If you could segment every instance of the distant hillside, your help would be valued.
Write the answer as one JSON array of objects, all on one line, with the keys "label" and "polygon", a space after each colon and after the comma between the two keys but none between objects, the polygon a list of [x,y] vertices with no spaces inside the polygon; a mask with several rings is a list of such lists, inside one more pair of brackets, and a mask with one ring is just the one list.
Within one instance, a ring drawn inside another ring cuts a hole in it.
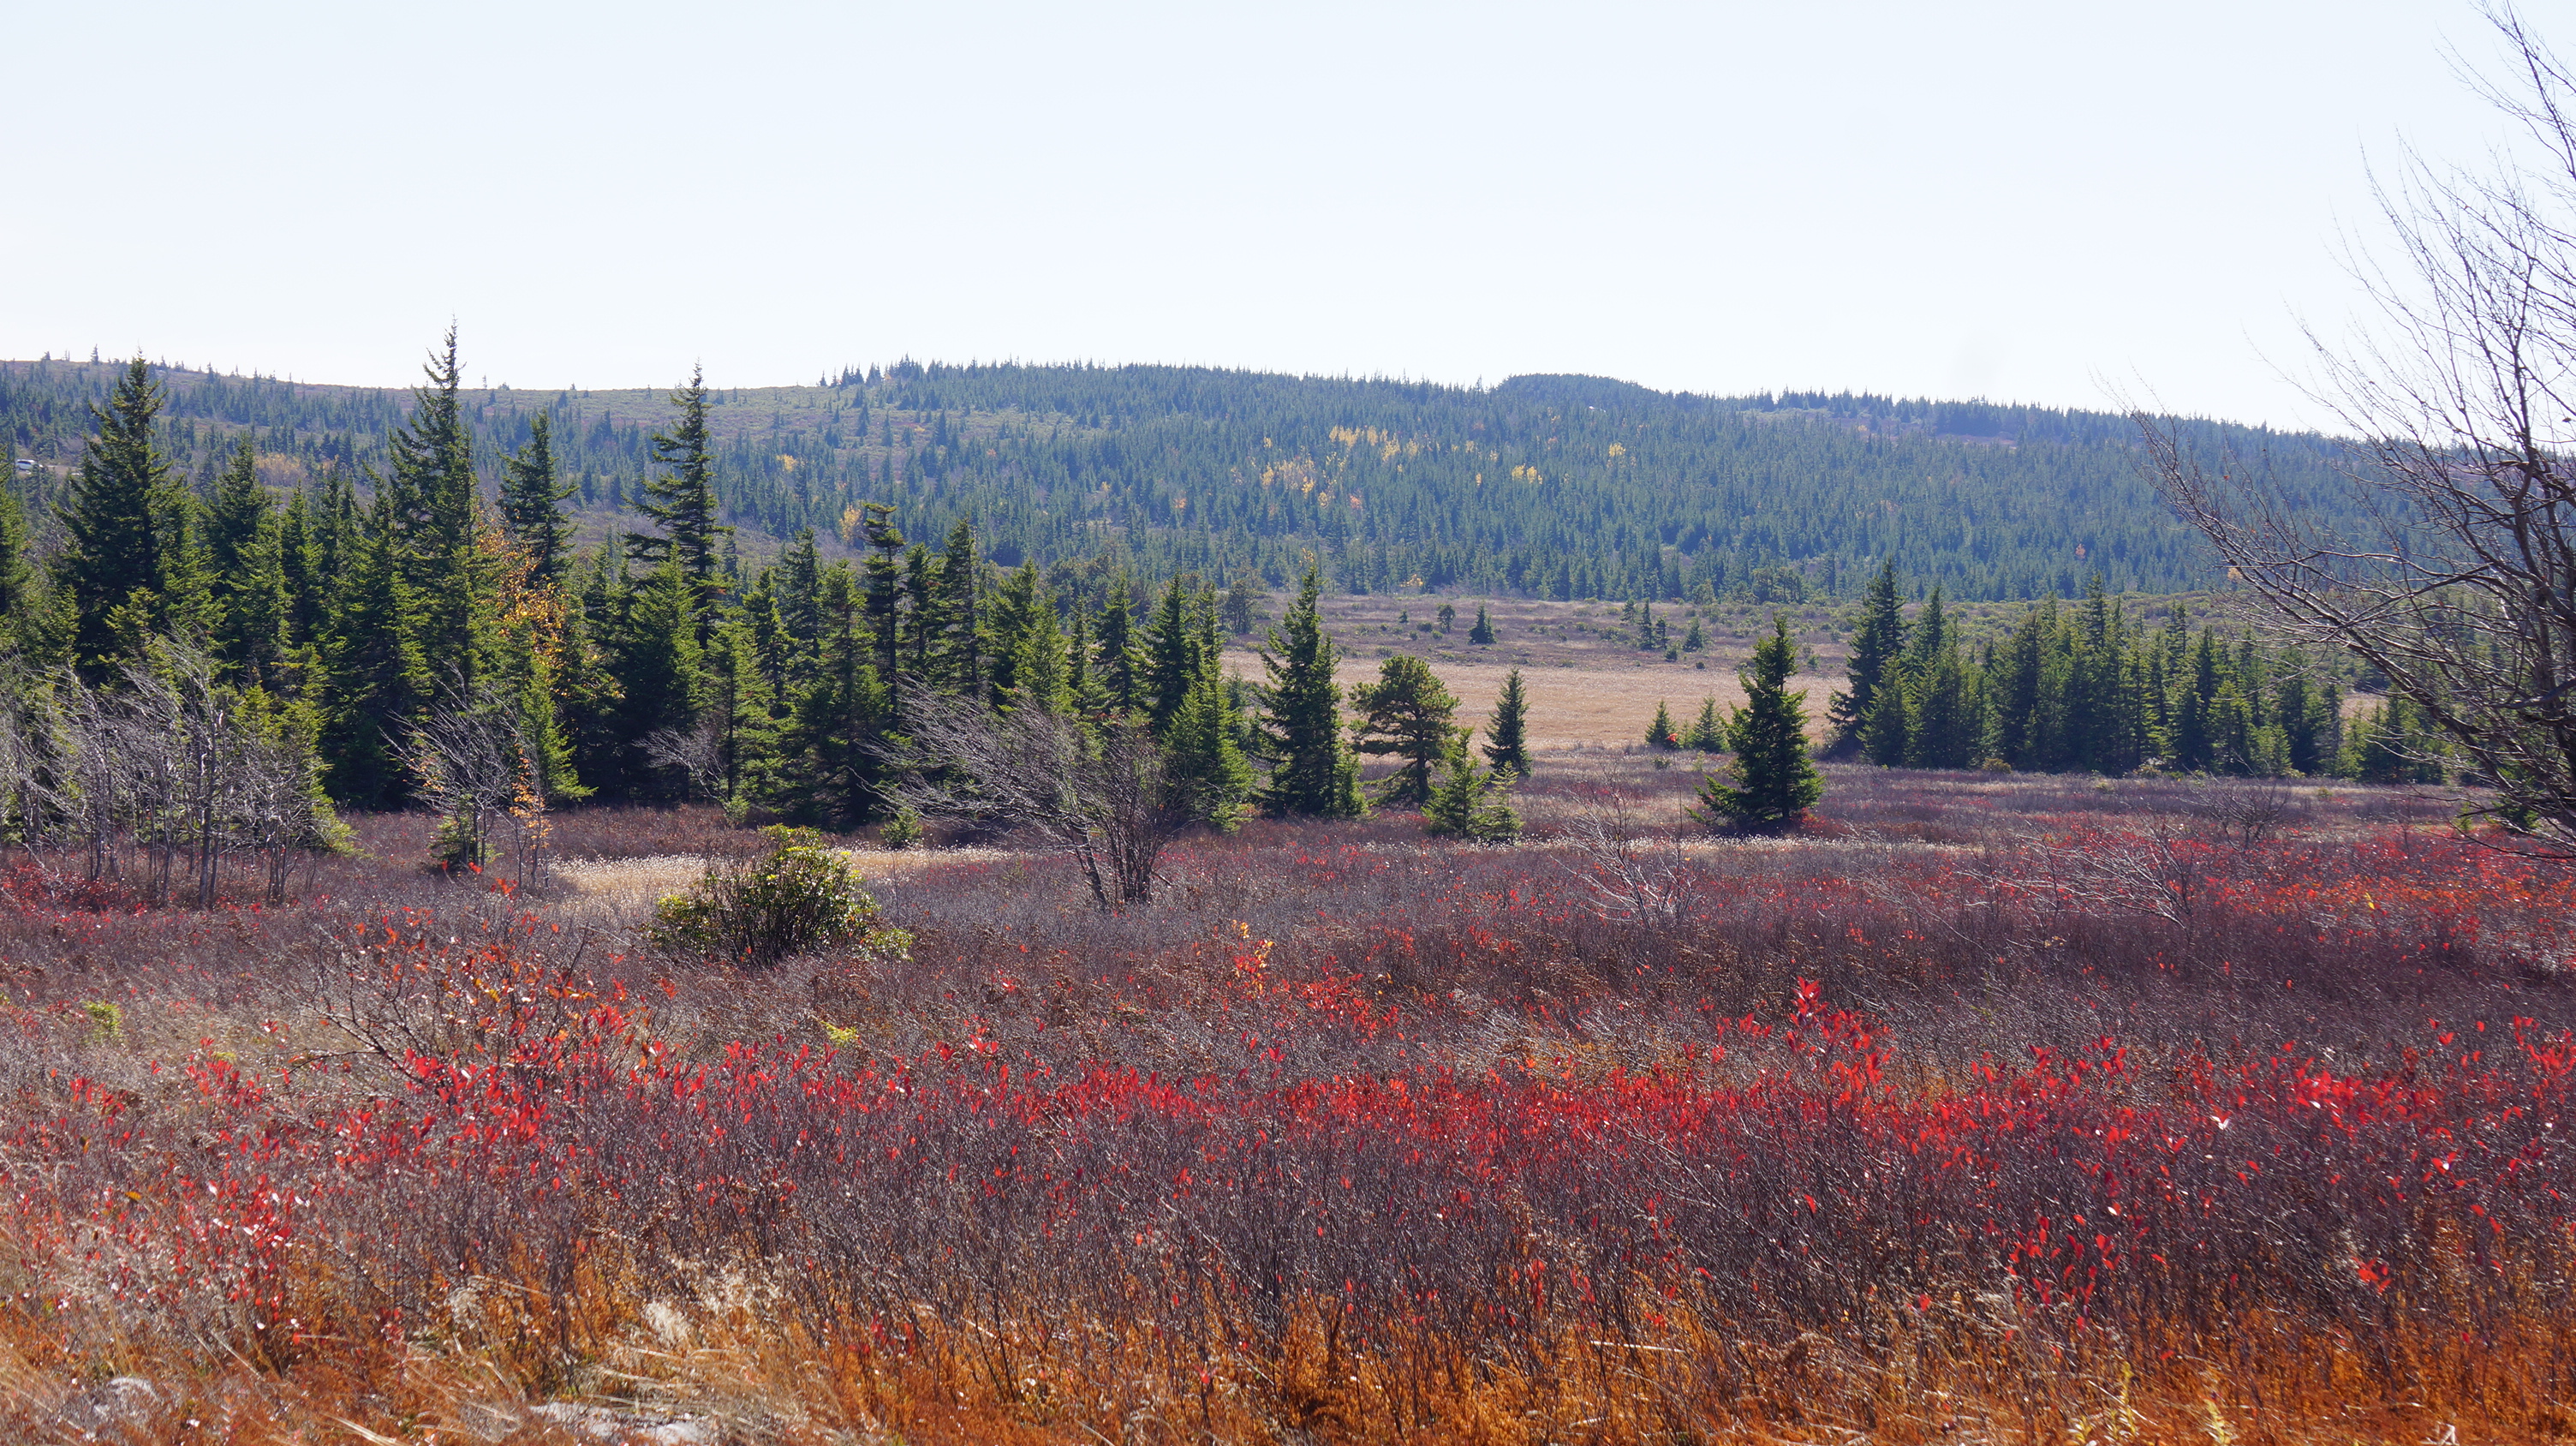
[{"label": "distant hillside", "polygon": [[[2209,557],[2138,470],[2130,423],[2110,414],[1841,394],[1721,398],[1672,393],[1591,376],[1519,376],[1487,389],[1159,366],[930,365],[903,363],[809,386],[720,389],[712,393],[725,499],[754,556],[802,526],[831,537],[858,501],[891,500],[910,535],[935,540],[959,514],[972,513],[997,561],[1115,558],[1146,574],[1256,572],[1282,585],[1314,554],[1348,591],[1478,588],[1557,598],[1729,596],[1762,600],[1848,592],[1882,557],[1965,598],[2072,595],[2098,570],[2114,590],[2177,592],[2210,584]],[[167,441],[193,472],[211,478],[217,451],[244,427],[256,428],[267,480],[290,488],[336,467],[362,474],[411,403],[408,392],[168,370]],[[580,481],[589,526],[605,533],[646,465],[648,436],[669,417],[665,390],[522,391],[470,391],[486,464],[523,442],[531,416],[552,408],[560,463]],[[111,363],[0,362],[0,433],[40,466],[17,484],[39,505],[80,453],[91,403],[112,385]],[[2327,440],[2188,421],[2198,441],[2266,452],[2286,479],[2318,500],[2338,496]]]}]

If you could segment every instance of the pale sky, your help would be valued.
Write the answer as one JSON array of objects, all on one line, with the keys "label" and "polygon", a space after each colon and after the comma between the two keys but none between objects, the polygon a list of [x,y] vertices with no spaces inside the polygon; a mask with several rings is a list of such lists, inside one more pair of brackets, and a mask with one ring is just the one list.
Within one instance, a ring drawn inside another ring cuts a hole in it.
[{"label": "pale sky", "polygon": [[[469,379],[527,387],[667,385],[702,359],[711,385],[786,384],[893,358],[1150,361],[1490,383],[1520,371],[1593,372],[1693,392],[1841,389],[2104,408],[2119,388],[2177,409],[2288,426],[2325,420],[2280,375],[2305,369],[2299,319],[2337,333],[2356,305],[2338,237],[2375,235],[2368,167],[2391,168],[2402,145],[2474,162],[2506,128],[2455,76],[2445,47],[2485,65],[2497,48],[2466,0],[2169,0],[2165,3],[1231,4],[188,4],[12,6],[0,151],[0,356],[129,354],[326,381],[403,385],[453,314]],[[2576,0],[2523,8],[2561,51],[2576,50]]]}]

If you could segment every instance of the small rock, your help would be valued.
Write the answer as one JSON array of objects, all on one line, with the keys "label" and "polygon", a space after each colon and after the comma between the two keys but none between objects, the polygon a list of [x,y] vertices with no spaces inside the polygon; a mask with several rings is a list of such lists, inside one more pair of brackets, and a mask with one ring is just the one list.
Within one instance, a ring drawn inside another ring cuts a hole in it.
[{"label": "small rock", "polygon": [[535,1406],[529,1414],[590,1440],[622,1446],[718,1446],[721,1436],[714,1422],[702,1418],[650,1415],[584,1404],[558,1402]]},{"label": "small rock", "polygon": [[119,1376],[86,1390],[65,1403],[58,1415],[63,1424],[78,1433],[81,1440],[142,1440],[141,1430],[170,1403],[161,1388],[147,1379],[134,1376]]}]

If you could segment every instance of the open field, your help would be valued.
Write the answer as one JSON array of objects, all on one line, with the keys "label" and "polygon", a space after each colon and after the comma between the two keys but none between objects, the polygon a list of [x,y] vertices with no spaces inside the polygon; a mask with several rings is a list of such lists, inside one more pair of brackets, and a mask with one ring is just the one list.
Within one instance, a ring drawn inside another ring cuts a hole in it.
[{"label": "open field", "polygon": [[2576,1048],[2570,872],[2456,836],[2444,796],[2370,788],[1835,770],[1819,821],[1777,841],[1712,839],[1680,816],[1690,775],[1608,752],[1545,755],[1523,801],[1534,835],[1506,850],[1430,843],[1403,814],[1333,825],[1264,822],[1175,844],[1151,908],[1099,914],[1067,860],[1001,846],[852,854],[907,946],[745,970],[656,952],[638,932],[656,896],[761,848],[706,810],[593,810],[559,817],[554,880],[526,893],[422,874],[426,819],[359,819],[366,855],[318,864],[286,907],[157,912],[16,855],[0,920],[0,1100],[0,1425],[13,1440],[645,1442],[2276,1442],[2576,1440],[2576,1224],[2566,1127]]}]

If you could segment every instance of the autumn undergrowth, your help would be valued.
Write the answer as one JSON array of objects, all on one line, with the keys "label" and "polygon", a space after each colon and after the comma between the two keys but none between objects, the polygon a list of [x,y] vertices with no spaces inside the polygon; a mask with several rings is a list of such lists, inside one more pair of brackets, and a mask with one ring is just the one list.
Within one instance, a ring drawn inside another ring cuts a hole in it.
[{"label": "autumn undergrowth", "polygon": [[[417,868],[426,821],[374,819],[285,906],[149,912],[23,864],[0,935],[12,1000],[1,1022],[1,1418],[37,1435],[110,1375],[155,1383],[133,1439],[551,1439],[532,1402],[595,1402],[629,1423],[693,1415],[743,1440],[2252,1441],[2547,1439],[2576,1433],[2568,1097],[2576,1056],[2567,871],[2449,830],[2443,800],[2344,787],[2232,796],[2219,784],[1834,771],[1819,819],[1784,840],[1717,841],[1682,821],[1691,774],[1619,756],[1541,761],[1519,848],[1428,842],[1406,815],[1330,825],[1263,822],[1178,844],[1153,907],[1103,914],[1063,860],[982,849],[867,880],[912,953],[823,954],[747,972],[652,950],[644,925]],[[709,812],[597,812],[563,820],[568,857],[755,852]]]}]

